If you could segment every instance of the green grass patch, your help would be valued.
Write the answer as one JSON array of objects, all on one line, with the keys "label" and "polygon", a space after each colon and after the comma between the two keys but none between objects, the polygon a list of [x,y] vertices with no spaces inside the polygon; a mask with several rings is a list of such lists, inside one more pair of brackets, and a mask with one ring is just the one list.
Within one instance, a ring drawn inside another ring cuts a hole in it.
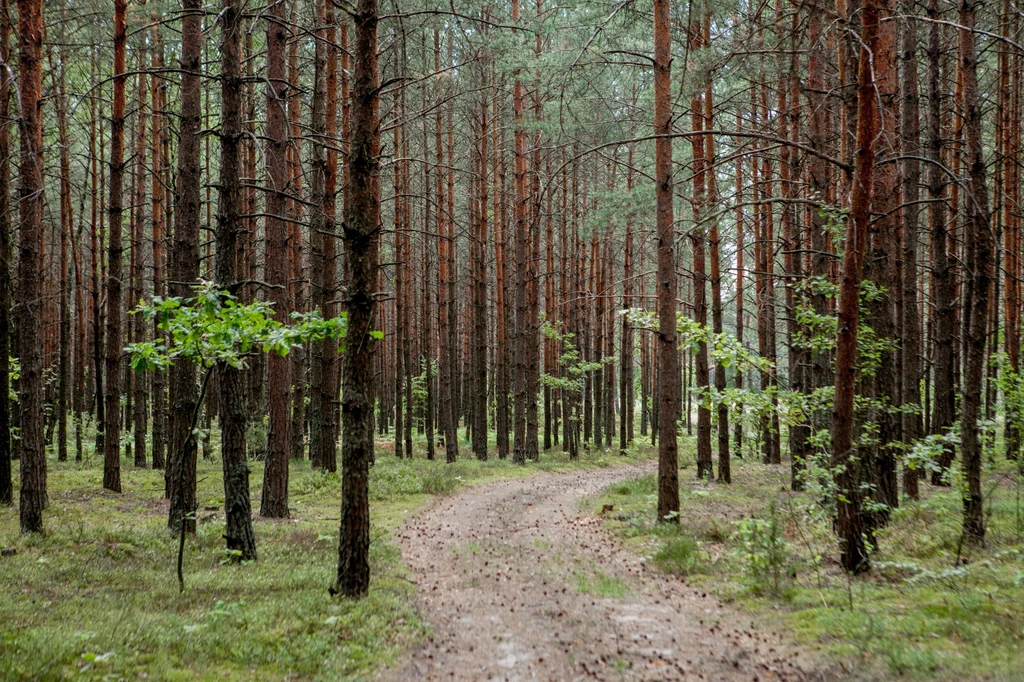
[{"label": "green grass patch", "polygon": [[574,577],[574,588],[581,593],[613,598],[620,598],[626,595],[628,590],[626,583],[616,576],[609,576],[599,571],[587,572],[577,572]]},{"label": "green grass patch", "polygon": [[692,537],[681,530],[671,536],[663,535],[657,553],[653,556],[654,565],[664,572],[677,575],[686,575],[697,571],[701,564],[699,543]]},{"label": "green grass patch", "polygon": [[687,581],[755,614],[772,627],[785,628],[806,645],[889,678],[985,680],[1021,679],[1024,660],[1024,544],[1018,519],[1022,518],[1011,465],[1001,461],[989,466],[985,483],[988,536],[985,548],[964,547],[960,541],[961,502],[955,488],[936,488],[922,482],[922,500],[905,500],[879,535],[872,573],[850,581],[836,566],[837,544],[827,521],[813,516],[814,499],[789,491],[789,466],[774,467],[747,460],[733,460],[733,485],[702,483],[681,472],[681,525],[657,523],[655,515],[657,496],[656,477],[650,476],[611,485],[592,506],[627,544],[665,572],[687,576]]}]

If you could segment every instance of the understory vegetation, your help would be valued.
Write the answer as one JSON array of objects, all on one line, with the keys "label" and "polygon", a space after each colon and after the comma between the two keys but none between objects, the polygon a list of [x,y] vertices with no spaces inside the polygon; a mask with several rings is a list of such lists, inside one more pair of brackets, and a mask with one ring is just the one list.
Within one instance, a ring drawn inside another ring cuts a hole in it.
[{"label": "understory vegetation", "polygon": [[[223,546],[224,520],[221,463],[215,459],[199,460],[197,534],[187,540],[184,568],[189,588],[181,594],[173,571],[178,537],[167,529],[167,502],[163,498],[164,472],[121,465],[126,491],[120,495],[102,490],[96,461],[50,463],[46,534],[19,534],[17,508],[0,507],[0,580],[7,596],[0,604],[0,680],[135,679],[142,674],[160,680],[311,679],[338,680],[366,678],[429,632],[415,608],[415,585],[407,574],[391,532],[434,496],[450,494],[462,486],[503,477],[521,477],[537,470],[605,466],[624,459],[617,453],[584,453],[579,463],[569,464],[561,452],[542,453],[541,460],[525,468],[500,460],[463,459],[453,464],[422,459],[423,439],[415,440],[417,459],[396,459],[389,443],[379,442],[377,460],[370,473],[372,585],[367,598],[330,600],[326,592],[336,570],[340,476],[312,470],[307,460],[290,462],[290,519],[253,521],[259,547],[259,561],[238,563]],[[260,480],[263,463],[252,462],[254,480]]]},{"label": "understory vegetation", "polygon": [[751,457],[734,461],[731,487],[694,478],[692,454],[680,474],[680,524],[656,523],[657,478],[653,475],[612,485],[595,502],[609,528],[656,567],[792,633],[799,643],[814,647],[850,669],[888,678],[980,680],[1020,679],[1024,648],[1024,535],[1020,481],[1015,462],[986,458],[985,474],[987,538],[982,548],[962,542],[962,500],[958,487],[937,487],[921,483],[921,500],[903,500],[886,527],[878,532],[872,573],[851,578],[836,562],[835,536],[827,520],[817,512],[818,502],[809,493],[790,491],[788,467],[763,464]]}]

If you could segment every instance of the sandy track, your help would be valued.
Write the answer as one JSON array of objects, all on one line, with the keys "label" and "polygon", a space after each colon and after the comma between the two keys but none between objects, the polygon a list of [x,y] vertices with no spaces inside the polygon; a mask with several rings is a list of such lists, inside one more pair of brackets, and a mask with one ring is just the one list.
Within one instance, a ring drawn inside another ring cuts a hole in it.
[{"label": "sandy track", "polygon": [[751,620],[722,607],[717,600],[651,568],[617,542],[577,500],[594,495],[614,482],[653,472],[653,463],[602,470],[539,475],[472,488],[439,502],[407,523],[398,534],[403,555],[419,588],[420,609],[435,630],[432,637],[383,674],[385,680],[527,681],[622,680],[666,681],[673,680],[818,680],[839,678],[815,670],[813,661],[784,644],[776,635],[756,629]]}]

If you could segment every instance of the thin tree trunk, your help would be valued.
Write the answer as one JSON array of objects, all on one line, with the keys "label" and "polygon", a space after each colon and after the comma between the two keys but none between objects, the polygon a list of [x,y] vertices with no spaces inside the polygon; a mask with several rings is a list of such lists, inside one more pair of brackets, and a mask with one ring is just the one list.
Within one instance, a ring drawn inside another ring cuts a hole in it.
[{"label": "thin tree trunk", "polygon": [[[515,360],[513,368],[514,412],[514,434],[513,463],[524,464],[528,456],[527,432],[528,386],[528,294],[527,264],[529,245],[529,234],[526,153],[526,134],[523,126],[524,88],[520,74],[516,72],[513,90],[513,98],[515,193],[515,239],[516,287]],[[520,0],[512,0],[511,13],[512,22],[518,24],[520,20]]]},{"label": "thin tree trunk", "polygon": [[671,127],[671,70],[670,13],[669,0],[654,0],[654,133],[659,136],[655,141],[657,254],[658,362],[658,422],[660,435],[658,489],[658,520],[678,523],[679,496],[676,418],[679,408],[679,365],[677,347],[676,293],[677,289],[674,256],[674,238],[672,160]]},{"label": "thin tree trunk", "polygon": [[[723,359],[717,359],[715,367],[714,385],[719,402],[717,408],[718,462],[718,481],[731,484],[731,473],[728,407],[723,399],[726,388],[726,367]],[[709,232],[709,245],[713,331],[716,336],[723,333],[722,283],[720,257],[720,238],[717,217],[711,221]],[[714,128],[713,112],[714,108],[712,82],[710,76],[705,86],[703,124],[706,131]],[[707,206],[714,211],[718,198],[716,175],[716,168],[709,168],[706,174],[707,184]],[[706,164],[713,164],[716,159],[714,136],[710,134],[705,137],[704,150]],[[710,16],[706,16],[704,24],[704,45],[710,45]],[[707,467],[710,476],[711,467]]]},{"label": "thin tree trunk", "polygon": [[[619,430],[620,454],[625,455],[633,439],[634,414],[635,340],[633,328],[628,314],[622,314],[620,337],[620,426]],[[634,226],[631,214],[626,220],[624,243],[622,307],[625,312],[631,310],[634,304],[633,293],[635,289],[634,276]],[[633,191],[633,144],[628,147],[627,166],[626,191],[630,196]]]},{"label": "thin tree trunk", "polygon": [[[448,312],[447,318],[448,334],[447,340],[448,360],[446,408],[448,428],[446,435],[446,462],[454,463],[458,456],[458,418],[460,413],[456,396],[458,389],[458,307],[455,295],[456,277],[455,253],[456,241],[454,216],[455,192],[454,157],[455,153],[454,134],[454,103],[450,100],[447,109],[447,140],[446,155],[448,168],[446,196],[447,206],[446,217],[447,267],[448,275],[447,290]],[[452,62],[452,49],[449,43],[448,62]]]},{"label": "thin tree trunk", "polygon": [[[326,98],[314,98],[312,113],[314,135],[322,134],[325,141],[314,140],[311,149],[313,207],[311,216],[310,245],[311,304],[326,320],[336,315],[337,254],[335,236],[337,177],[337,152],[331,143],[337,136],[337,52],[334,46],[336,37],[333,8],[330,2],[324,2],[318,9],[324,40],[317,43],[317,87],[325,90]],[[314,467],[331,472],[337,470],[336,435],[337,431],[336,408],[337,397],[336,383],[338,343],[336,339],[313,342],[310,395],[310,459]]]},{"label": "thin tree trunk", "polygon": [[[941,101],[944,96],[940,78],[940,61],[941,51],[938,0],[928,0],[927,13],[930,20],[928,42],[928,147],[927,182],[929,193],[928,218],[931,243],[932,273],[935,291],[935,346],[932,429],[933,433],[944,433],[953,427],[955,419],[955,377],[956,371],[953,334],[956,326],[955,293],[952,268],[948,251],[948,231],[945,207],[946,178],[941,166],[943,144],[941,114]],[[944,475],[952,461],[954,454],[952,446],[947,445],[939,459],[939,471],[933,472],[932,485],[948,484]]]},{"label": "thin tree trunk", "polygon": [[105,408],[104,469],[103,488],[121,493],[120,474],[120,449],[121,415],[120,409],[122,329],[121,320],[123,263],[122,258],[123,246],[122,242],[125,100],[125,53],[127,0],[114,0],[114,54],[113,105],[111,123],[111,152],[110,156],[108,262],[106,294],[106,332],[104,362],[107,379],[104,396]]},{"label": "thin tree trunk", "polygon": [[968,542],[981,543],[986,533],[981,482],[982,457],[979,428],[981,396],[985,367],[985,341],[989,314],[988,303],[993,281],[992,264],[994,245],[989,217],[988,192],[985,175],[986,169],[982,146],[982,116],[978,90],[978,61],[975,44],[977,0],[961,0],[959,5],[958,56],[962,68],[965,147],[968,195],[965,199],[965,231],[967,284],[964,301],[964,369],[961,423],[961,450],[967,488],[963,496],[964,509],[963,529]]},{"label": "thin tree trunk", "polygon": [[[163,109],[166,104],[166,84],[156,71],[163,69],[163,49],[159,19],[154,11],[151,15],[153,42],[153,67],[155,71],[151,78],[151,86],[154,116],[152,129],[152,165],[153,169],[151,191],[153,282],[153,297],[165,296],[165,226],[164,177],[164,147],[167,135],[165,131]],[[154,469],[164,469],[167,436],[166,375],[162,369],[152,374],[152,447],[151,462]],[[154,320],[153,335],[158,338],[162,333]]]},{"label": "thin tree trunk", "polygon": [[[744,347],[745,314],[745,269],[744,265],[745,253],[745,245],[743,197],[743,161],[741,156],[735,160],[736,224],[736,339],[738,347]],[[742,458],[743,428],[743,406],[742,402],[737,406],[735,422],[734,445],[736,457]],[[744,387],[744,372],[739,368],[735,368],[735,387],[739,393]],[[742,123],[741,109],[738,105],[736,115],[736,128],[740,130]]]},{"label": "thin tree trunk", "polygon": [[10,10],[7,0],[0,0],[0,58],[5,66],[0,69],[0,506],[13,504],[12,459],[10,432],[10,349],[11,263],[12,225],[10,199],[10,108],[13,74],[6,66],[11,63],[11,51],[9,42],[10,26]]},{"label": "thin tree trunk", "polygon": [[[285,3],[279,0],[270,0],[267,11],[267,41],[266,134],[264,154],[266,159],[266,230],[265,258],[266,280],[272,286],[268,297],[273,304],[275,320],[287,324],[289,309],[288,224],[285,220],[289,177],[287,159],[288,136],[286,62],[287,24]],[[285,518],[289,516],[288,497],[290,426],[289,406],[291,387],[291,360],[272,352],[268,357],[268,398],[269,428],[260,513],[264,518]]]},{"label": "thin tree trunk", "polygon": [[475,246],[476,258],[472,259],[473,267],[473,339],[471,353],[471,362],[474,388],[472,449],[478,459],[486,461],[488,436],[487,423],[488,406],[487,391],[487,297],[486,248],[489,205],[489,184],[487,176],[488,158],[488,104],[485,98],[480,104],[480,117],[478,163],[478,185],[479,191]]},{"label": "thin tree trunk", "polygon": [[[918,304],[918,276],[917,259],[918,243],[920,164],[917,159],[909,158],[902,163],[902,238],[903,242],[902,303],[902,319],[899,324],[902,334],[901,360],[902,364],[902,442],[912,444],[921,437],[921,416],[916,412],[906,410],[908,406],[916,408],[921,405],[920,384],[922,354],[920,320]],[[917,20],[911,19],[903,23],[900,83],[902,91],[901,118],[901,152],[905,157],[920,156],[919,108],[917,50]],[[904,467],[903,480],[905,494],[912,499],[918,498],[918,470]],[[910,3],[905,3],[908,15],[912,8]]]},{"label": "thin tree trunk", "polygon": [[[707,329],[707,276],[705,250],[706,237],[702,223],[705,208],[707,167],[705,153],[705,135],[694,135],[690,138],[693,160],[693,188],[692,201],[695,225],[690,229],[690,235],[693,263],[693,290],[694,320],[701,329]],[[701,337],[694,347],[697,393],[697,461],[696,474],[698,479],[709,479],[713,476],[711,438],[711,413],[708,403],[710,396],[710,383],[707,342]],[[703,90],[694,90],[690,101],[692,130],[697,132],[705,127]],[[690,47],[695,50],[701,48],[703,43],[702,23],[698,19],[690,25]]]},{"label": "thin tree trunk", "polygon": [[[139,71],[136,90],[138,112],[136,137],[134,182],[135,188],[131,217],[130,240],[130,280],[128,302],[129,309],[143,298],[143,244],[142,237],[144,220],[146,155],[148,146],[146,142],[147,118],[145,114],[147,89],[145,76],[146,54],[142,50],[139,57]],[[138,469],[147,467],[146,448],[147,405],[146,396],[146,374],[135,373],[128,369],[131,399],[130,415],[132,420],[134,464]],[[130,342],[142,342],[144,333],[143,319],[139,314],[129,317],[128,332]]]},{"label": "thin tree trunk", "polygon": [[[59,75],[56,103],[59,141],[60,198],[59,297],[59,342],[57,415],[57,461],[67,461],[67,439],[68,385],[70,371],[71,315],[69,296],[69,280],[68,241],[74,237],[72,233],[74,221],[72,209],[70,155],[70,141],[67,128],[66,65],[66,54],[62,54],[56,71]],[[64,44],[62,23],[60,43]]]}]

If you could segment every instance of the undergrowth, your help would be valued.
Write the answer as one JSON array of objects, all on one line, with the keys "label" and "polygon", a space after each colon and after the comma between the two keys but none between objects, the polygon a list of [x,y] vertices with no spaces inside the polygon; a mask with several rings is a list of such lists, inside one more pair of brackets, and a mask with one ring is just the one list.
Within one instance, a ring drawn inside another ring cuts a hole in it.
[{"label": "undergrowth", "polygon": [[684,576],[686,581],[790,631],[797,640],[853,666],[884,678],[986,680],[1024,680],[1024,547],[1017,522],[1017,498],[1010,463],[990,462],[986,476],[988,536],[985,548],[965,548],[959,541],[962,506],[955,488],[937,488],[922,482],[922,500],[904,500],[887,527],[879,533],[871,574],[850,581],[835,563],[836,544],[829,524],[806,511],[815,503],[807,494],[789,492],[789,466],[774,467],[747,460],[734,460],[732,486],[694,480],[690,469],[681,471],[681,524],[656,524],[657,481],[654,475],[614,484],[597,501],[597,508],[613,531],[665,572]]},{"label": "undergrowth", "polygon": [[[122,495],[102,491],[102,456],[88,456],[82,464],[49,462],[49,501],[43,536],[20,536],[16,507],[0,507],[0,546],[9,550],[0,560],[0,579],[6,598],[0,602],[0,680],[130,679],[193,680],[291,679],[348,680],[368,678],[429,632],[414,606],[415,585],[409,581],[392,535],[400,523],[434,496],[451,494],[463,485],[504,477],[520,477],[535,471],[609,465],[623,458],[616,453],[584,453],[580,463],[569,464],[558,449],[542,455],[541,461],[522,468],[496,458],[483,462],[470,458],[464,444],[459,462],[446,464],[441,450],[436,461],[424,460],[425,441],[416,438],[416,459],[395,459],[387,441],[378,441],[377,460],[371,471],[371,587],[368,597],[359,601],[330,598],[327,589],[336,573],[340,500],[340,475],[315,472],[303,460],[290,463],[290,519],[278,521],[255,519],[259,560],[247,566],[234,562],[224,549],[223,487],[219,460],[200,460],[198,467],[198,533],[187,541],[185,556],[186,592],[180,594],[174,572],[176,538],[166,528],[163,472],[135,469],[127,459],[122,461]],[[251,477],[253,508],[258,509],[264,467],[253,461]],[[640,451],[628,454],[628,460],[646,456]]]}]

